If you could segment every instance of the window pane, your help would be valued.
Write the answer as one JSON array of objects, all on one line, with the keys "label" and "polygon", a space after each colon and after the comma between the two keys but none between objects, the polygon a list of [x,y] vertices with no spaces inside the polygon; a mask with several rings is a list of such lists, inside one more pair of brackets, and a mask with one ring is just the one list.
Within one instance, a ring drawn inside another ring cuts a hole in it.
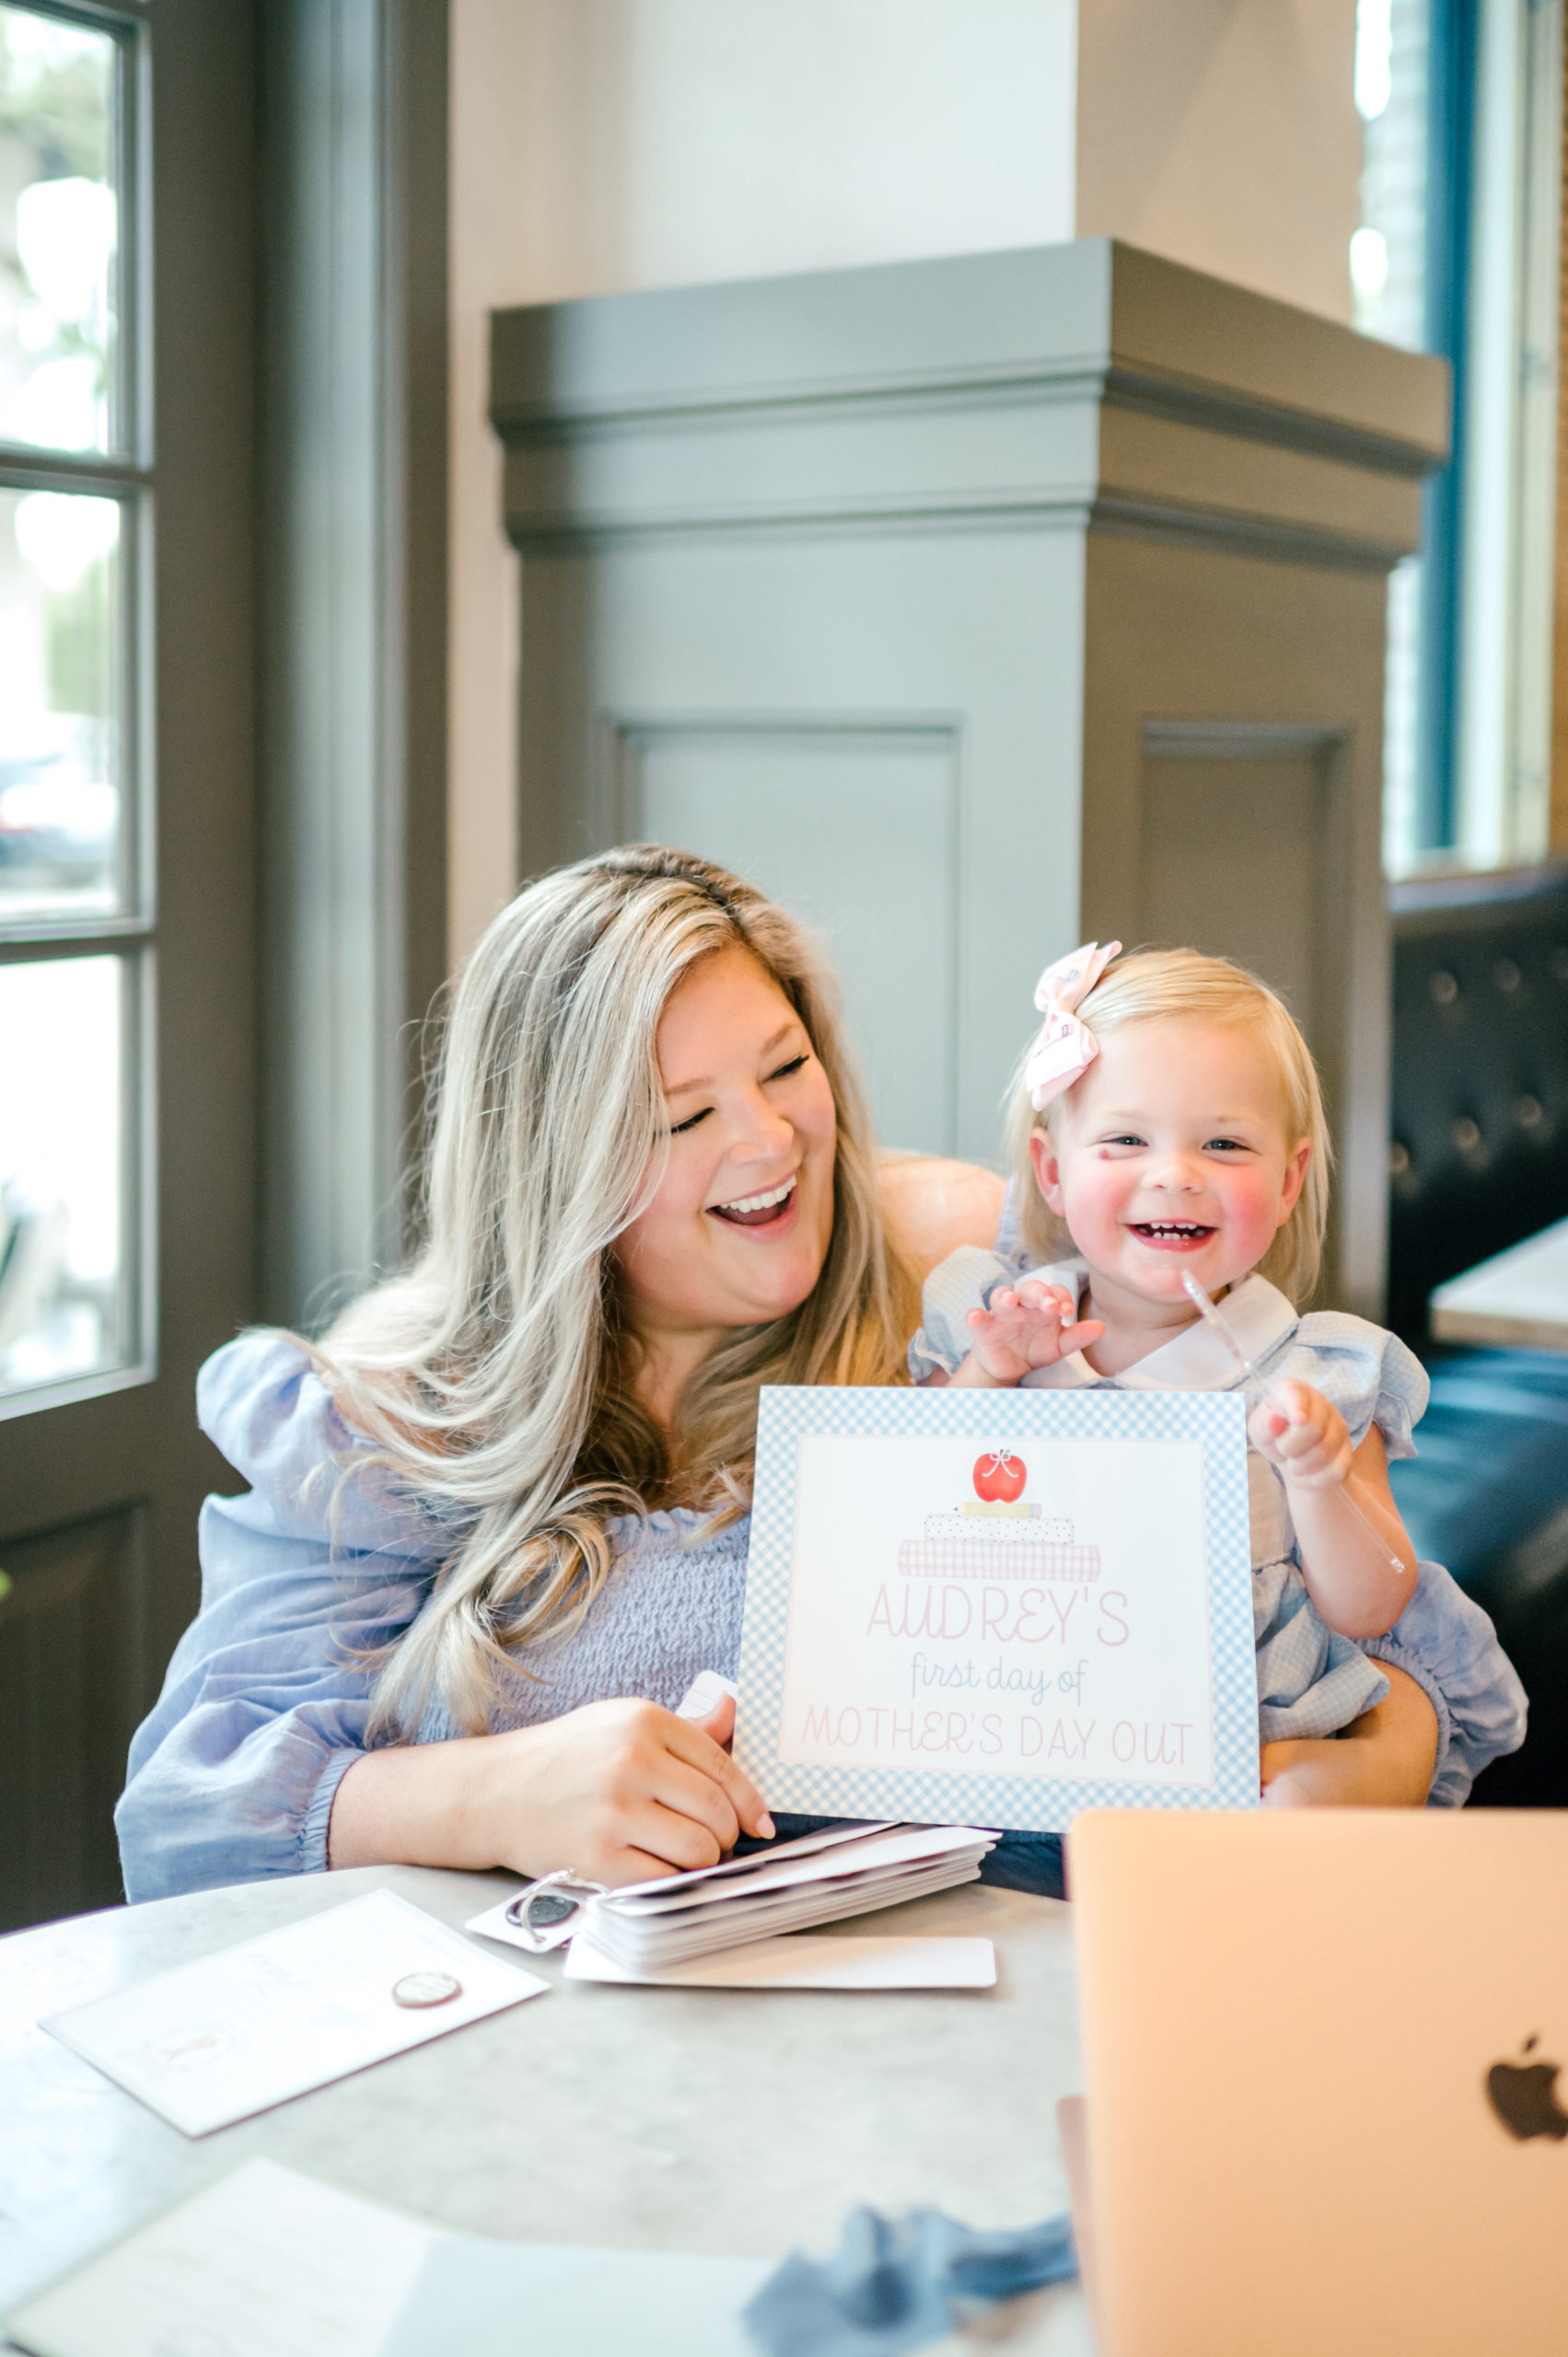
[{"label": "window pane", "polygon": [[[1411,350],[1423,349],[1427,339],[1429,215],[1431,0],[1358,0],[1355,97],[1363,119],[1360,224],[1350,242],[1353,320],[1360,331]],[[1388,598],[1384,760],[1384,850],[1386,869],[1396,877],[1409,872],[1423,860],[1420,728],[1421,708],[1422,557],[1401,561],[1390,575]]]},{"label": "window pane", "polygon": [[121,505],[115,500],[52,492],[0,491],[0,921],[109,912],[119,901],[119,631]]},{"label": "window pane", "polygon": [[128,1356],[121,1136],[123,960],[110,956],[0,966],[0,1397],[113,1367]]},{"label": "window pane", "polygon": [[106,450],[111,447],[118,228],[114,166],[116,45],[113,37],[6,5],[0,6],[0,440],[69,450]]}]

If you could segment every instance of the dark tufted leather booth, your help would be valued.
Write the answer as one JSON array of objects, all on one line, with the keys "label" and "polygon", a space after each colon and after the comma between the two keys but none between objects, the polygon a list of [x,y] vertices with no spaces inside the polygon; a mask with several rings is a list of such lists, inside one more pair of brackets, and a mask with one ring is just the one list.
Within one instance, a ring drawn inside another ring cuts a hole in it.
[{"label": "dark tufted leather booth", "polygon": [[1444,1280],[1568,1214],[1568,865],[1395,887],[1392,896],[1395,970],[1388,1323],[1423,1354],[1433,1378],[1433,1400],[1417,1435],[1420,1457],[1392,1469],[1396,1495],[1420,1552],[1443,1562],[1493,1617],[1531,1696],[1531,1729],[1523,1751],[1488,1770],[1475,1790],[1481,1805],[1568,1805],[1568,1353],[1432,1345],[1427,1331],[1427,1296]]}]

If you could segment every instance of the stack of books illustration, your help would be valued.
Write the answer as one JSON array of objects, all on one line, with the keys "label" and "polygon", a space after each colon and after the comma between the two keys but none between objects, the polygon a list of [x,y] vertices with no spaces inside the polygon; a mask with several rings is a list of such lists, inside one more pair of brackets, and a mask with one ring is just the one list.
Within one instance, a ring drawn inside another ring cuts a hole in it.
[{"label": "stack of books illustration", "polygon": [[1017,1494],[1026,1485],[1027,1469],[1016,1456],[1001,1449],[978,1459],[973,1476],[978,1496],[944,1512],[925,1515],[923,1537],[900,1541],[897,1562],[903,1577],[1020,1581],[1030,1580],[1092,1582],[1100,1576],[1101,1556],[1098,1547],[1078,1542],[1072,1520],[1045,1515],[1040,1504],[1027,1503]]}]

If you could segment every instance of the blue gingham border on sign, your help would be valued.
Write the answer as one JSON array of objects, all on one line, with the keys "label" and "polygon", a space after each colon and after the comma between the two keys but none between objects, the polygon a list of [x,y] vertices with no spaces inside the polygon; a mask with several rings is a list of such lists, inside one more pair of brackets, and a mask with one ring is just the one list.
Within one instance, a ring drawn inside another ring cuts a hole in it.
[{"label": "blue gingham border on sign", "polygon": [[[735,1757],[773,1807],[807,1814],[973,1824],[1015,1830],[1063,1830],[1081,1809],[1100,1806],[1172,1808],[1253,1806],[1259,1798],[1259,1755],[1244,1403],[1239,1393],[1139,1392],[1090,1388],[1064,1391],[768,1387],[761,1394],[754,1503],[746,1595]],[[1148,1783],[992,1777],[783,1762],[778,1757],[788,1623],[799,1442],[809,1434],[971,1436],[982,1444],[1045,1439],[1197,1440],[1204,1456],[1214,1731],[1214,1782],[1210,1787],[1176,1789]]]}]

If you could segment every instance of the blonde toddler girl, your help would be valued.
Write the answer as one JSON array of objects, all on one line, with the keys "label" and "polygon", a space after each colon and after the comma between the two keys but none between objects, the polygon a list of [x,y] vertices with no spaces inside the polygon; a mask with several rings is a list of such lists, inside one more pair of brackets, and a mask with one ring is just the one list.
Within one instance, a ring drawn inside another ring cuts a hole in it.
[{"label": "blonde toddler girl", "polygon": [[1236,1389],[1249,1380],[1223,1337],[1202,1322],[1183,1283],[1189,1274],[1214,1298],[1264,1386],[1252,1386],[1248,1424],[1255,1630],[1265,1784],[1273,1802],[1354,1798],[1353,1752],[1325,1743],[1376,1708],[1389,1689],[1379,1657],[1412,1673],[1434,1701],[1441,1736],[1432,1797],[1462,1800],[1478,1764],[1523,1740],[1524,1696],[1488,1621],[1437,1565],[1420,1565],[1388,1485],[1388,1459],[1414,1454],[1411,1434],[1427,1401],[1427,1376],[1403,1343],[1368,1321],[1336,1311],[1298,1312],[1317,1280],[1327,1218],[1330,1147],[1314,1062],[1286,1007],[1261,981],[1228,962],[1186,950],[1126,957],[1092,944],[1047,970],[1036,996],[1046,1019],[1018,1074],[1011,1109],[1012,1213],[993,1252],[962,1248],[931,1273],[909,1364],[917,1382],[981,1387]]}]

